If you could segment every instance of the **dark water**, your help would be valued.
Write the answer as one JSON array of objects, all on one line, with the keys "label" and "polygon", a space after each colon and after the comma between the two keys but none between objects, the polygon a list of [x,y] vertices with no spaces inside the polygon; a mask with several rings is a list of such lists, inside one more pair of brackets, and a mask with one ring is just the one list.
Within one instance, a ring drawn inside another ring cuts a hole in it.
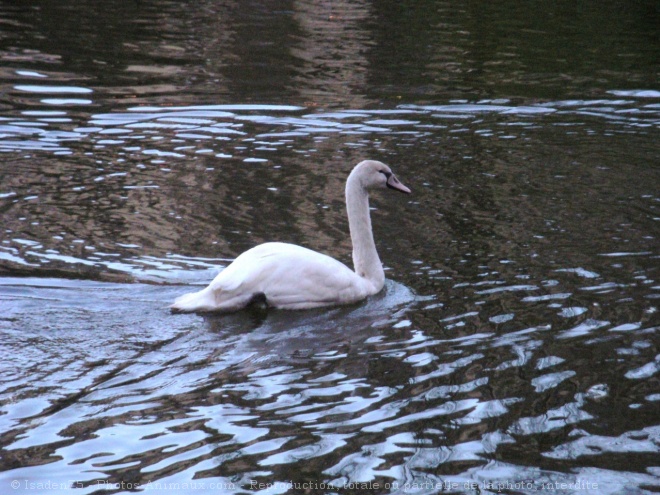
[{"label": "dark water", "polygon": [[[0,493],[127,493],[140,490],[170,493],[490,493],[634,494],[660,491],[659,279],[660,163],[660,17],[656,2],[325,2],[317,1],[149,2],[40,1],[0,4],[0,470]],[[366,157],[386,161],[412,190],[413,196],[378,194],[372,198],[375,237],[388,279],[385,292],[357,306],[310,312],[249,311],[229,316],[170,315],[166,307],[175,297],[205,283],[241,251],[268,239],[298,243],[351,262],[342,186],[352,166]]]}]

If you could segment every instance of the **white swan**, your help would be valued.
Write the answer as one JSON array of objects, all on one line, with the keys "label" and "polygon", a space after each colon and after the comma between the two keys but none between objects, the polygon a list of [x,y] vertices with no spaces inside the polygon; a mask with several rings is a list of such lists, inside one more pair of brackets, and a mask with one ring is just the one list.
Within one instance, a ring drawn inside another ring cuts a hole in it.
[{"label": "white swan", "polygon": [[350,270],[346,265],[328,256],[297,245],[275,242],[261,244],[241,254],[212,281],[209,286],[198,292],[186,294],[176,299],[170,308],[175,312],[237,311],[256,300],[265,300],[268,306],[285,309],[303,309],[357,302],[380,291],[384,284],[384,273],[374,242],[369,211],[368,190],[386,187],[406,193],[412,192],[397,179],[388,166],[378,161],[366,160],[358,164],[349,175],[346,185],[346,204],[353,249],[353,260],[355,271]]}]

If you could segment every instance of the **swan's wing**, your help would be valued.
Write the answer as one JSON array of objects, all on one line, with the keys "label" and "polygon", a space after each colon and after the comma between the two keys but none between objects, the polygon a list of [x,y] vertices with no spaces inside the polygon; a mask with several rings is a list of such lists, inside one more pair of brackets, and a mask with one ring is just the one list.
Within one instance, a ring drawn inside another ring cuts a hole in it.
[{"label": "swan's wing", "polygon": [[358,276],[344,264],[326,255],[299,246],[283,243],[266,243],[246,251],[216,277],[209,287],[218,297],[234,298],[239,294],[248,298],[263,292],[270,305],[281,308],[298,309],[355,302],[374,292],[368,281]]},{"label": "swan's wing", "polygon": [[267,288],[264,292],[268,301],[276,307],[294,309],[308,308],[336,304],[344,304],[361,300],[371,293],[368,281],[358,276],[346,266],[333,258],[317,253],[312,254],[303,258],[290,258],[284,263],[279,263],[277,271],[273,273]]}]

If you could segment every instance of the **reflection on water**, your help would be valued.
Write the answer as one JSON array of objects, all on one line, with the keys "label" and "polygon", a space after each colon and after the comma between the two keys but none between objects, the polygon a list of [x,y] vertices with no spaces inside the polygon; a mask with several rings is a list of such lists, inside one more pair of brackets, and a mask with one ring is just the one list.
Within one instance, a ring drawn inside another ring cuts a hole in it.
[{"label": "reflection on water", "polygon": [[[272,225],[298,242],[323,242],[319,248],[330,249],[340,239],[345,253],[349,251],[344,229],[327,225],[329,239],[309,219],[336,225],[345,222],[341,194],[345,174],[366,146],[374,156],[396,155],[403,175],[418,176],[428,193],[413,201],[410,213],[425,223],[423,203],[445,210],[449,200],[465,211],[452,220],[460,230],[477,220],[476,215],[491,217],[490,235],[508,237],[505,231],[518,228],[509,223],[529,221],[514,215],[523,205],[537,224],[535,239],[544,239],[546,231],[563,232],[567,227],[557,226],[568,202],[581,205],[573,213],[580,221],[591,222],[588,212],[609,207],[591,203],[595,196],[610,197],[614,176],[636,187],[638,176],[648,176],[650,186],[657,172],[646,166],[654,147],[635,149],[638,161],[625,164],[635,173],[631,178],[619,162],[599,161],[573,176],[583,153],[604,153],[596,144],[632,134],[634,144],[659,125],[660,107],[642,100],[614,98],[606,101],[563,101],[524,106],[488,101],[430,106],[407,105],[389,110],[336,111],[331,113],[311,113],[300,107],[276,105],[212,105],[181,107],[130,107],[127,111],[90,115],[89,120],[65,132],[58,129],[62,124],[29,111],[3,128],[6,138],[0,145],[5,152],[56,150],[76,159],[57,160],[28,154],[16,158],[22,166],[6,170],[2,195],[7,241],[0,247],[2,259],[25,271],[32,267],[81,272],[121,271],[148,277],[159,269],[172,269],[180,263],[175,253],[200,254],[211,258],[219,252],[234,256],[258,241],[274,239]],[[652,188],[627,198],[650,212],[657,199]],[[329,147],[346,158],[330,169],[317,162]],[[556,141],[577,136],[567,157],[547,157],[558,151]],[[271,221],[259,231],[254,218],[267,213]],[[424,146],[428,158],[406,149],[409,145]],[[424,164],[424,159],[454,162],[434,168]],[[530,143],[536,140],[535,161],[529,164]],[[597,160],[617,160],[618,148]],[[495,211],[495,202],[512,202],[504,211]],[[434,190],[448,188],[443,198],[434,198]],[[77,148],[82,144],[96,151],[81,153]],[[483,143],[471,143],[464,134],[480,139]],[[590,187],[589,198],[578,191]],[[554,210],[551,219],[541,207]],[[143,254],[146,247],[159,256]],[[519,170],[512,163],[524,159]],[[431,230],[439,229],[435,216]],[[545,194],[555,190],[559,198]],[[208,226],[219,225],[221,232]]]},{"label": "reflection on water", "polygon": [[[151,0],[137,3],[111,2],[101,13],[94,2],[41,2],[1,6],[0,207],[0,347],[0,491],[109,493],[146,489],[184,493],[300,492],[327,493],[539,493],[642,493],[660,488],[657,375],[660,368],[657,269],[659,89],[657,85],[657,10],[642,2],[621,6],[524,5],[423,2],[417,9],[392,2],[198,2],[194,5]],[[389,277],[385,292],[355,306],[308,312],[252,311],[223,316],[171,315],[166,306],[193,285],[204,285],[242,251],[260,242],[278,240],[302,244],[350,263],[350,245],[343,196],[344,179],[354,164],[367,157],[389,162],[416,193],[406,198],[372,197],[375,238]]]},{"label": "reflection on water", "polygon": [[[588,318],[576,325],[577,311],[560,316],[568,321],[504,332],[497,323],[467,333],[464,328],[487,316],[482,310],[444,317],[436,330],[425,332],[409,318],[414,314],[427,316],[438,308],[437,299],[415,298],[405,287],[389,281],[384,293],[361,305],[327,311],[251,313],[212,317],[184,315],[171,317],[164,307],[182,288],[173,286],[66,281],[55,279],[4,279],[0,293],[3,304],[2,332],[6,363],[3,417],[5,481],[75,483],[87,492],[131,482],[142,484],[199,482],[198,488],[222,484],[238,489],[256,483],[304,483],[317,478],[338,487],[358,482],[427,486],[442,483],[505,483],[511,480],[532,480],[535,487],[554,482],[606,482],[618,489],[656,483],[653,472],[617,471],[592,466],[595,456],[635,454],[641,463],[657,452],[658,428],[647,425],[658,394],[644,384],[658,371],[651,340],[657,327],[649,326],[649,315],[636,324],[615,326]],[[508,286],[511,293],[519,294],[515,314],[528,305],[552,306],[571,297],[527,296],[536,286]],[[537,467],[520,467],[516,459],[540,453]],[[628,417],[611,424],[611,407]],[[580,466],[569,477],[558,473],[570,466]],[[610,363],[605,369],[594,365],[602,360]],[[566,346],[566,332],[574,332]],[[391,464],[400,455],[403,463]]]}]

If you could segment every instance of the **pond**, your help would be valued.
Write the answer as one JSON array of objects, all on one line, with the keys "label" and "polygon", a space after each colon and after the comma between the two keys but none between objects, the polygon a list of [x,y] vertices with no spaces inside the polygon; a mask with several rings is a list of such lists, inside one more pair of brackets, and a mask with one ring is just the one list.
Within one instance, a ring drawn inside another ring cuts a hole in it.
[{"label": "pond", "polygon": [[[650,493],[660,490],[658,404],[660,160],[659,12],[654,2],[401,2],[292,0],[107,2],[39,1],[0,5],[0,214],[0,484],[2,493],[412,493]],[[378,191],[371,195],[373,230],[387,279],[384,291],[357,305],[305,311],[251,309],[230,315],[171,314],[168,307],[176,297],[204,286],[243,251],[264,241],[286,241],[329,254],[352,267],[344,195],[345,179],[355,163],[368,158],[384,161],[412,191],[411,196]]]}]

